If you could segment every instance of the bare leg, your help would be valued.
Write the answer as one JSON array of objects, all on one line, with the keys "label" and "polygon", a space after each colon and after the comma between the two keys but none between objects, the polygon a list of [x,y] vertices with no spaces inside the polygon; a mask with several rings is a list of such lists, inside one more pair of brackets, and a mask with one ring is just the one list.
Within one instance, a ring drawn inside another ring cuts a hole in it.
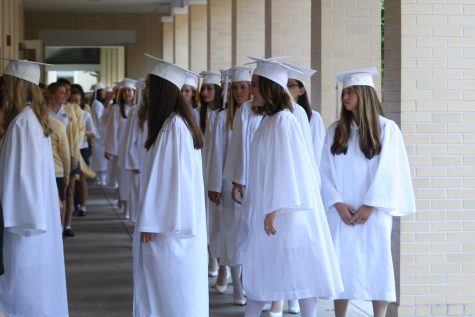
[{"label": "bare leg", "polygon": [[248,300],[245,312],[245,317],[258,317],[260,316],[265,303],[265,302],[253,300],[248,298]]},{"label": "bare leg", "polygon": [[312,297],[312,298],[299,299],[299,303],[301,310],[301,317],[316,317],[317,315],[317,303],[318,301],[316,297]]},{"label": "bare leg", "polygon": [[273,301],[271,305],[270,313],[278,313],[283,311],[283,301]]},{"label": "bare leg", "polygon": [[223,285],[227,285],[227,267],[223,265],[220,265],[219,268],[217,280],[216,284],[223,286]]},{"label": "bare leg", "polygon": [[130,216],[129,213],[128,206],[128,202],[127,200],[123,200],[121,201],[123,208],[123,219],[124,219],[128,220]]},{"label": "bare leg", "polygon": [[72,216],[74,209],[74,201],[75,181],[76,177],[72,175],[66,190],[66,200],[65,217],[64,222],[66,234],[66,236],[74,236],[74,232],[71,229],[72,220]]},{"label": "bare leg", "polygon": [[335,300],[334,302],[335,312],[335,316],[338,317],[345,317],[348,304],[348,300],[344,299],[345,300]]},{"label": "bare leg", "polygon": [[86,176],[83,174],[81,174],[80,179],[80,205],[83,207],[85,207],[87,202],[88,193],[87,180]]},{"label": "bare leg", "polygon": [[374,317],[385,317],[386,315],[387,308],[389,303],[386,301],[382,301],[374,300],[373,302],[372,300],[373,307]]},{"label": "bare leg", "polygon": [[218,267],[218,261],[216,257],[212,257],[209,248],[209,244],[208,247],[209,260],[208,267],[208,275],[211,277],[213,277],[217,275]]}]

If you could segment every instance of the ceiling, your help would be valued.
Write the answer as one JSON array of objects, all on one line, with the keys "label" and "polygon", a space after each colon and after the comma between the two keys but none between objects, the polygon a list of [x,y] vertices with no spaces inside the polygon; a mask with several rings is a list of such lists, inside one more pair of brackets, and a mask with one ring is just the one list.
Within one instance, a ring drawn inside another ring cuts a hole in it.
[{"label": "ceiling", "polygon": [[183,0],[22,0],[25,11],[36,11],[59,12],[69,12],[73,11],[78,12],[149,12],[170,13],[172,8],[186,5]]}]

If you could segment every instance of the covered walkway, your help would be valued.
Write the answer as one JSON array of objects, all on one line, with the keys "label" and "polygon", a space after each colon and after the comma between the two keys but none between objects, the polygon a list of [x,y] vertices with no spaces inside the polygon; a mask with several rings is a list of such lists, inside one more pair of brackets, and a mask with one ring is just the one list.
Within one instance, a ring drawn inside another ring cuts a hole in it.
[{"label": "covered walkway", "polygon": [[[132,258],[131,251],[133,227],[127,222],[121,220],[116,204],[114,190],[92,187],[90,193],[87,216],[82,218],[76,217],[72,223],[77,237],[64,239],[70,317],[89,317],[93,316],[110,317],[130,317],[132,309]],[[217,294],[213,289],[214,278],[209,278],[211,311],[210,316],[215,317],[234,317],[243,316],[244,307],[232,306],[232,289],[231,284],[224,295]],[[371,316],[371,305],[363,301],[350,305],[347,315],[353,317],[362,317]],[[319,304],[319,317],[334,316],[332,302],[322,300]],[[284,316],[300,316],[298,315],[284,314]],[[263,317],[268,316],[264,312]]]}]

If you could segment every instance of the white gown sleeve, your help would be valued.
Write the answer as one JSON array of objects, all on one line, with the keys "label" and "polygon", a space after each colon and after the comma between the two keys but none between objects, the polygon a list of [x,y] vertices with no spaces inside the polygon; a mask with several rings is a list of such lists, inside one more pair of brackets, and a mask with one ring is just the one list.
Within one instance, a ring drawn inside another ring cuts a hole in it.
[{"label": "white gown sleeve", "polygon": [[247,127],[247,121],[245,117],[245,111],[248,106],[247,104],[243,104],[236,112],[233,124],[233,130],[229,144],[228,155],[226,159],[223,175],[224,178],[238,184],[245,185],[245,142]]},{"label": "white gown sleeve", "polygon": [[386,122],[382,131],[382,150],[380,154],[378,167],[367,192],[364,200],[364,204],[385,210],[394,216],[401,216],[415,213],[416,209],[413,189],[408,159],[401,132],[395,123],[390,120],[385,120]]},{"label": "white gown sleeve", "polygon": [[199,206],[204,206],[204,192],[200,156],[199,150],[194,149],[192,137],[182,118],[176,115],[166,122],[160,132],[155,143],[150,149],[144,174],[144,190],[141,197],[139,217],[137,223],[137,229],[141,232],[149,232],[170,235],[179,238],[190,238],[196,236],[202,210],[198,210]]},{"label": "white gown sleeve", "polygon": [[[45,187],[45,182],[39,169],[52,170],[52,178],[54,174],[53,159],[50,139],[43,136],[39,123],[34,123],[29,119],[24,119],[13,122],[3,140],[1,160],[1,167],[2,173],[0,189],[4,215],[4,227],[9,231],[16,234],[27,236],[42,234],[49,230],[47,226],[48,220],[48,213],[40,209],[44,206],[56,203],[59,209],[59,202],[48,202],[46,205],[44,200],[51,196],[45,193],[49,188]],[[49,146],[51,160],[45,160],[41,153],[48,150],[45,146]],[[32,168],[32,160],[36,160],[36,168]]]},{"label": "white gown sleeve", "polygon": [[267,141],[260,146],[265,146],[265,151],[270,159],[264,164],[262,190],[263,212],[267,214],[277,210],[280,213],[293,211],[314,210],[315,195],[312,191],[318,184],[312,163],[313,159],[307,150],[304,138],[298,122],[289,112],[276,119],[275,131],[270,131]]},{"label": "white gown sleeve", "polygon": [[335,163],[334,157],[331,153],[331,148],[333,141],[335,129],[335,124],[333,124],[328,128],[327,132],[322,150],[321,164],[320,167],[321,178],[322,182],[321,191],[322,200],[326,211],[330,210],[330,207],[339,202],[344,202],[337,188],[342,188],[341,184],[339,185],[340,180],[336,178],[337,173]]},{"label": "white gown sleeve", "polygon": [[222,189],[223,175],[223,168],[226,155],[227,142],[226,133],[226,125],[227,111],[225,110],[218,113],[215,121],[213,130],[211,134],[209,146],[210,146],[209,155],[209,165],[207,190],[215,192],[221,193]]},{"label": "white gown sleeve", "polygon": [[118,161],[119,167],[129,170],[140,170],[140,159],[139,154],[141,150],[140,146],[144,146],[139,143],[139,137],[140,129],[138,121],[137,111],[134,107],[128,114],[128,115],[123,135],[124,136],[120,146],[120,151]]},{"label": "white gown sleeve", "polygon": [[317,111],[312,111],[312,116],[310,122],[311,138],[312,136],[314,155],[317,167],[318,168],[320,167],[323,144],[325,139],[325,128],[323,120],[320,115]]},{"label": "white gown sleeve", "polygon": [[119,122],[121,114],[120,113],[120,109],[119,105],[113,105],[107,118],[107,122],[105,126],[104,141],[105,148],[105,152],[118,156],[119,152],[119,128],[120,122]]}]

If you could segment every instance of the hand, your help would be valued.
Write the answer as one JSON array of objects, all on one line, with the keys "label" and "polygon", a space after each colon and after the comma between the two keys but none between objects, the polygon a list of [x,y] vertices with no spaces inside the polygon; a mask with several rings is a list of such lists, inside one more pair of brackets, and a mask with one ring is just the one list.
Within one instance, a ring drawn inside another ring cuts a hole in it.
[{"label": "hand", "polygon": [[153,241],[156,235],[155,233],[145,232],[141,232],[141,238],[140,238],[142,243],[147,243]]},{"label": "hand", "polygon": [[374,210],[374,207],[365,205],[361,205],[356,211],[352,217],[352,219],[353,223],[358,224],[364,224],[370,216]]},{"label": "hand", "polygon": [[[233,199],[236,203],[241,204],[244,196],[245,187],[243,185],[239,184],[233,182],[233,186],[231,194]],[[240,195],[240,199],[238,199],[238,194]]]},{"label": "hand", "polygon": [[348,225],[354,225],[353,215],[355,214],[355,210],[351,207],[345,203],[339,202],[334,205],[344,223]]},{"label": "hand", "polygon": [[106,152],[104,155],[107,160],[112,160],[114,155],[110,153]]},{"label": "hand", "polygon": [[220,205],[221,201],[221,193],[212,191],[208,191],[208,198],[218,206]]},{"label": "hand", "polygon": [[276,211],[273,212],[268,214],[267,214],[264,220],[264,231],[265,231],[267,235],[275,235],[277,231],[276,232],[275,225],[275,219],[277,215]]},{"label": "hand", "polygon": [[71,158],[71,168],[72,170],[76,170],[78,167],[79,161],[77,159],[73,158]]}]

